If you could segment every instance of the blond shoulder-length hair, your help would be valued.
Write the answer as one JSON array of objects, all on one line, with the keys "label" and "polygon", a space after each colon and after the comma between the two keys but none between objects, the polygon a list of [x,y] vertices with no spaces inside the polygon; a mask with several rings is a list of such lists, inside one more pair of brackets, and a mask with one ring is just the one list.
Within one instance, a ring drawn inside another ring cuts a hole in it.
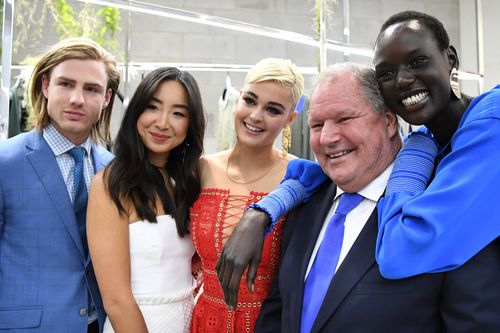
[{"label": "blond shoulder-length hair", "polygon": [[44,54],[41,57],[35,66],[32,74],[29,87],[30,95],[34,113],[34,124],[37,129],[40,130],[46,127],[49,121],[49,117],[47,109],[47,100],[42,91],[42,78],[45,74],[49,79],[53,69],[59,64],[64,61],[72,59],[87,60],[96,60],[104,63],[108,80],[106,90],[111,89],[112,94],[109,102],[107,106],[103,111],[100,118],[97,123],[93,125],[91,132],[91,138],[96,142],[105,145],[110,145],[111,140],[109,128],[114,98],[118,89],[120,79],[120,75],[116,68],[116,62],[114,57],[94,41],[86,38],[69,38],[59,42],[53,46]]}]

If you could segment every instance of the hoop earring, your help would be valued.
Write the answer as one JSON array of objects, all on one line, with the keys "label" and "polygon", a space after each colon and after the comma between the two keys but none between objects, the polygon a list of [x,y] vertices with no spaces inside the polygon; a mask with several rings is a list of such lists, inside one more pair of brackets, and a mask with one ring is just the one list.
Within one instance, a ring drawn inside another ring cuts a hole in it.
[{"label": "hoop earring", "polygon": [[181,164],[183,165],[185,160],[186,152],[189,146],[189,144],[187,141],[182,151],[182,160]]},{"label": "hoop earring", "polygon": [[283,128],[282,133],[282,157],[284,158],[287,156],[289,148],[291,147],[292,138],[291,137],[291,130],[289,125],[287,125]]},{"label": "hoop earring", "polygon": [[454,66],[450,73],[450,86],[453,93],[456,98],[459,99],[461,98],[461,94],[459,81],[458,76],[458,71]]}]

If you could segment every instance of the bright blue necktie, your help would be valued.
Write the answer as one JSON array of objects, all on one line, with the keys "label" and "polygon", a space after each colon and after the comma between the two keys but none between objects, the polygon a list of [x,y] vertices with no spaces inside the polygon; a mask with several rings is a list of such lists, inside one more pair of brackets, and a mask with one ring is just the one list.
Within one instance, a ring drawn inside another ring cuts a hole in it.
[{"label": "bright blue necktie", "polygon": [[81,235],[85,256],[88,256],[88,248],[86,234],[86,225],[87,193],[87,188],[84,176],[84,165],[85,149],[82,147],[75,147],[68,151],[75,163],[74,167],[73,190],[73,205],[80,235]]},{"label": "bright blue necktie", "polygon": [[325,234],[305,282],[301,326],[301,333],[309,333],[316,318],[324,298],[334,275],[341,251],[344,233],[344,223],[347,214],[363,200],[363,196],[356,193],[345,193],[341,195],[339,203],[335,212],[328,224]]}]

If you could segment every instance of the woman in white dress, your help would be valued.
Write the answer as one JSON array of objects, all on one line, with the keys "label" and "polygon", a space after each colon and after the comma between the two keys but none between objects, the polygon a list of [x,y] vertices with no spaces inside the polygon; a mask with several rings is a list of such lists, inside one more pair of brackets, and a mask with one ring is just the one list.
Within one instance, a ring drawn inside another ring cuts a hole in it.
[{"label": "woman in white dress", "polygon": [[197,198],[200,188],[199,158],[202,152],[205,122],[199,89],[195,80],[189,73],[170,67],[153,70],[142,80],[130,102],[117,135],[115,151],[117,157],[105,169],[94,177],[90,186],[87,216],[87,231],[91,258],[108,318],[104,327],[104,332],[130,332],[139,333],[188,332],[194,303],[193,296],[194,283],[191,266],[192,258],[195,251],[189,235],[189,208]]}]

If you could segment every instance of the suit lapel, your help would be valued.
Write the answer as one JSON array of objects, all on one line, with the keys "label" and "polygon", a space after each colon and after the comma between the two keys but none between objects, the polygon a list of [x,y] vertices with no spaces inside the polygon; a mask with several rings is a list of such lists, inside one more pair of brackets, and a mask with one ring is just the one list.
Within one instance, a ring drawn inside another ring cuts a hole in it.
[{"label": "suit lapel", "polygon": [[375,251],[376,237],[378,228],[377,219],[377,209],[375,208],[367,222],[335,275],[330,285],[311,332],[319,332],[321,328],[337,309],[352,289],[375,262]]},{"label": "suit lapel", "polygon": [[295,287],[292,305],[292,317],[295,322],[292,327],[300,333],[300,322],[302,314],[302,308],[304,289],[304,279],[309,262],[324,221],[331,207],[336,191],[336,186],[330,182],[330,185],[319,191],[311,200],[309,205],[301,213],[297,218],[301,220],[295,225],[299,226],[294,233],[294,241],[291,245],[297,247],[297,252],[300,257],[300,263],[298,269],[300,274],[290,274],[295,278],[291,285]]},{"label": "suit lapel", "polygon": [[41,182],[61,220],[82,255],[83,260],[84,254],[82,242],[78,229],[74,210],[58,165],[53,152],[43,138],[42,133],[38,131],[32,131],[27,144],[27,151],[26,156]]}]

